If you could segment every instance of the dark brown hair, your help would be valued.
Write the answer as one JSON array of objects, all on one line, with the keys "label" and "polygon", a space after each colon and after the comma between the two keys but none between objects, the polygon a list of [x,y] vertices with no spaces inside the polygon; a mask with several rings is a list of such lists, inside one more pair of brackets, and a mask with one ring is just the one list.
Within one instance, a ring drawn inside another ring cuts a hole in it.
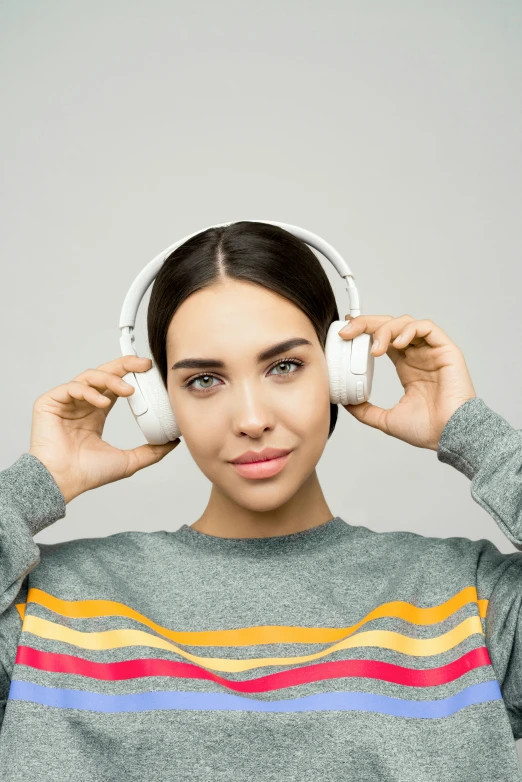
[{"label": "dark brown hair", "polygon": [[[298,306],[311,321],[323,350],[330,324],[339,317],[334,294],[328,278],[320,262],[307,244],[282,228],[261,222],[241,221],[225,226],[209,228],[194,236],[173,251],[164,262],[153,283],[147,314],[148,340],[151,354],[167,389],[166,336],[172,317],[184,300],[194,292],[229,278],[254,283],[276,292]],[[337,420],[338,405],[330,404],[330,425],[328,437],[332,434]]]}]

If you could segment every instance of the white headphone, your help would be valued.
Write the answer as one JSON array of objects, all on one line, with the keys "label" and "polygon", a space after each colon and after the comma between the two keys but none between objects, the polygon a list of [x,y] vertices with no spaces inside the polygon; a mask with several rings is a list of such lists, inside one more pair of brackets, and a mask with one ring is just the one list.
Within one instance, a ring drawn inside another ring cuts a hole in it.
[{"label": "white headphone", "polygon": [[[334,404],[355,405],[369,400],[371,392],[374,369],[374,356],[370,353],[374,335],[363,333],[351,340],[342,338],[338,333],[348,321],[338,320],[330,324],[325,345],[325,353],[329,374],[330,401]],[[122,378],[136,389],[127,400],[137,423],[149,444],[163,444],[182,436],[175,418],[168,394],[153,358],[153,366],[148,371],[135,373],[129,372]],[[146,291],[157,275],[166,258],[189,239],[207,229],[202,229],[187,236],[168,247],[151,260],[137,276],[126,295],[120,315],[120,346],[123,356],[137,353],[134,344],[134,328],[139,305]],[[320,252],[330,261],[345,280],[350,304],[350,314],[352,318],[361,314],[358,291],[350,268],[338,252],[329,244],[317,235],[297,226],[273,221],[247,220],[247,222],[261,222],[281,227]],[[227,226],[233,223],[220,223],[208,228]]]}]

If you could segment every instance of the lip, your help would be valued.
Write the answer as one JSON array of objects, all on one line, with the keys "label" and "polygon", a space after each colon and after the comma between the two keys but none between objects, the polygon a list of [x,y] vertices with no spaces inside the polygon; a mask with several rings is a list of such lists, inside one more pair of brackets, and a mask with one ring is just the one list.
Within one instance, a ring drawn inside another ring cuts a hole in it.
[{"label": "lip", "polygon": [[250,451],[245,452],[240,456],[233,460],[229,460],[233,463],[248,463],[256,461],[276,459],[289,453],[291,449],[271,448],[267,447],[261,451],[257,452],[249,450]]},{"label": "lip", "polygon": [[254,479],[268,478],[276,475],[282,470],[290,457],[291,451],[282,456],[262,461],[238,463],[230,462],[237,472],[244,477]]}]

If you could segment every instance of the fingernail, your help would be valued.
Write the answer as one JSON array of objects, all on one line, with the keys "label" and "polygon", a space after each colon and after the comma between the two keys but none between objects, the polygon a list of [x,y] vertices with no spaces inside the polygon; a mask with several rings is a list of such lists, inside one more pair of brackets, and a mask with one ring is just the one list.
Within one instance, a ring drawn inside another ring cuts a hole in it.
[{"label": "fingernail", "polygon": [[372,352],[376,351],[379,347],[379,343],[380,344],[378,339],[375,339],[372,346]]},{"label": "fingernail", "polygon": [[352,326],[352,322],[351,321],[341,328],[339,333],[348,331]]}]

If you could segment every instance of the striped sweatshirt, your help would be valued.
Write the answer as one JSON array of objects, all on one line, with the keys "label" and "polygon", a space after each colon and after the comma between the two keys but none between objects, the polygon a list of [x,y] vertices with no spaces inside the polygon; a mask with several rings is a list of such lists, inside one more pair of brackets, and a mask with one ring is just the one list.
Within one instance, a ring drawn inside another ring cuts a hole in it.
[{"label": "striped sweatshirt", "polygon": [[522,434],[477,397],[458,407],[441,434],[436,458],[460,471],[470,481],[471,497],[488,512],[518,551],[503,553],[488,539],[429,537],[407,531],[377,532],[337,516],[314,528],[279,537],[236,539],[213,536],[184,525],[174,531],[131,531],[52,544],[35,543],[33,536],[66,514],[65,500],[51,474],[35,456],[25,453],[0,473],[0,779],[4,782],[110,781],[141,782],[346,782],[504,782],[522,780],[515,742],[522,734]]}]

